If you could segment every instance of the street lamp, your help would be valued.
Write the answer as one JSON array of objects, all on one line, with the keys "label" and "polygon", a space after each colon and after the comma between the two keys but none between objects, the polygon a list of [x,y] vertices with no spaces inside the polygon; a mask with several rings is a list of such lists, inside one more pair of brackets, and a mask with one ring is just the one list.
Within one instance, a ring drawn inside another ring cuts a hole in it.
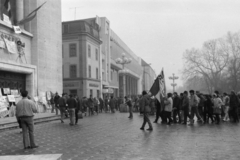
[{"label": "street lamp", "polygon": [[173,80],[173,83],[170,85],[173,86],[173,92],[175,92],[175,86],[177,86],[177,83],[174,83],[175,80],[179,78],[180,77],[175,76],[174,72],[172,77],[169,77],[169,79]]},{"label": "street lamp", "polygon": [[146,78],[145,74],[146,74],[145,68],[146,66],[150,66],[151,64],[150,62],[149,64],[145,64],[143,65],[144,69],[144,70],[143,74],[144,72],[143,77],[143,82],[144,80],[143,86],[143,90],[146,90]]},{"label": "street lamp", "polygon": [[131,63],[132,59],[131,58],[127,58],[125,53],[123,53],[121,58],[118,58],[114,61],[118,64],[121,64],[122,65],[123,77],[123,97],[125,97],[126,91],[126,81],[125,72],[124,74],[125,70],[124,71],[125,67],[125,64],[127,64]]}]

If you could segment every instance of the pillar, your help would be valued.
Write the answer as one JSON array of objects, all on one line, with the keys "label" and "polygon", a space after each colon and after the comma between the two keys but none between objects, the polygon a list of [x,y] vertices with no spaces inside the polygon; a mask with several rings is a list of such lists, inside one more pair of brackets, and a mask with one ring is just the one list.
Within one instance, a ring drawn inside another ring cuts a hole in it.
[{"label": "pillar", "polygon": [[[24,18],[24,4],[23,0],[16,0],[16,22],[18,22]],[[22,25],[21,28],[23,27]]]}]

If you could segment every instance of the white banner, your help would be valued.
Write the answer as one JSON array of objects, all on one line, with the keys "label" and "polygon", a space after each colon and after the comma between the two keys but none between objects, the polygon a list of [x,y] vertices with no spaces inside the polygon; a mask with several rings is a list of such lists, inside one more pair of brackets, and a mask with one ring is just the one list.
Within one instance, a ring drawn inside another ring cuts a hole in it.
[{"label": "white banner", "polygon": [[17,45],[16,45],[15,41],[9,41],[8,39],[4,38],[5,43],[8,51],[9,52],[13,54],[17,54],[18,53],[17,49]]}]

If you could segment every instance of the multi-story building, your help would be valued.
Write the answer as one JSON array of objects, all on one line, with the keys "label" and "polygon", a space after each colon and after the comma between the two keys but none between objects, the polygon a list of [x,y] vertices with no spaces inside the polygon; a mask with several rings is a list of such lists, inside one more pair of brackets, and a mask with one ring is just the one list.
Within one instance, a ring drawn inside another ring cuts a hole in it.
[{"label": "multi-story building", "polygon": [[142,77],[143,90],[149,91],[152,86],[153,83],[156,77],[156,73],[155,72],[151,67],[150,65],[152,65],[148,63],[142,59],[141,62],[141,64],[143,68],[143,79]]},{"label": "multi-story building", "polygon": [[[63,74],[64,92],[71,93],[76,93],[81,96],[89,96],[89,94],[93,94],[93,96],[104,96],[114,95],[114,97],[123,97],[124,85],[125,87],[125,95],[140,95],[143,88],[143,79],[144,69],[142,65],[142,59],[135,54],[119,37],[110,27],[110,22],[106,17],[97,18],[92,18],[67,22],[63,22]],[[122,65],[116,63],[116,58],[121,58],[124,53],[125,58],[131,59],[131,63],[125,65],[124,70]],[[99,59],[88,57],[89,50],[88,49],[88,44],[92,45],[90,50],[98,50]],[[70,57],[70,51],[69,47],[74,44],[78,48],[73,51],[77,53],[75,57]],[[88,77],[89,73],[94,72],[95,68],[98,73],[99,77],[94,77],[95,73],[92,77]],[[70,66],[75,65],[77,69],[72,71]],[[73,72],[75,77],[71,77],[70,72]],[[91,65],[91,69],[87,68]]]},{"label": "multi-story building", "polygon": [[97,26],[94,26],[86,20],[78,20],[76,21],[70,21],[62,23],[63,29],[63,71],[63,86],[64,92],[79,95],[80,97],[92,95],[96,97],[100,96],[101,91],[100,70],[100,47],[101,41],[99,37],[99,34]]},{"label": "multi-story building", "polygon": [[[1,16],[0,25],[0,78],[0,87],[3,93],[3,88],[7,88],[11,90],[17,90],[24,89],[28,90],[30,96],[35,96],[42,95],[48,91],[57,92],[62,93],[62,56],[61,54],[62,50],[61,43],[62,45],[61,30],[61,1],[43,0],[10,0],[6,6],[5,0],[0,0],[0,12]],[[22,32],[17,34],[13,32],[13,25],[20,21],[44,2],[47,1],[38,11],[36,17],[31,21],[20,26]],[[26,45],[16,45],[21,43]]]}]

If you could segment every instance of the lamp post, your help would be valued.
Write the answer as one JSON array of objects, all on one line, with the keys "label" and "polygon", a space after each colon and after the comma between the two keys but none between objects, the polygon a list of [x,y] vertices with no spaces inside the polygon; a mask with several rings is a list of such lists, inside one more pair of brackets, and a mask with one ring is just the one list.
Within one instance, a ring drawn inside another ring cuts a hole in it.
[{"label": "lamp post", "polygon": [[146,74],[145,68],[146,66],[150,66],[151,64],[150,62],[149,64],[145,64],[143,65],[144,69],[144,70],[143,74],[144,72],[143,77],[143,83],[144,81],[143,86],[143,90],[146,90],[146,78],[145,74]]},{"label": "lamp post", "polygon": [[118,58],[114,61],[118,64],[121,64],[122,65],[123,77],[123,99],[125,97],[126,93],[126,81],[125,72],[124,74],[125,70],[125,64],[127,64],[131,63],[132,59],[131,58],[127,58],[125,53],[123,53],[121,58]]},{"label": "lamp post", "polygon": [[175,86],[177,86],[177,83],[174,83],[176,79],[180,78],[176,76],[175,76],[174,72],[172,77],[169,77],[169,79],[173,80],[173,83],[170,85],[173,86],[173,92],[175,92]]}]

